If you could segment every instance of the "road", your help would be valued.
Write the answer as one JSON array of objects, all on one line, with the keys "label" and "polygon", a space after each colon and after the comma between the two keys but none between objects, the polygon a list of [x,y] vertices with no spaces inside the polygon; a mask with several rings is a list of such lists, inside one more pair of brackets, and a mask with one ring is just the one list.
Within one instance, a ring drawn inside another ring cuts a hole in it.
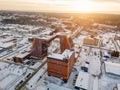
[{"label": "road", "polygon": [[116,51],[120,52],[120,49],[118,43],[113,39],[115,38],[110,38],[114,44]]}]

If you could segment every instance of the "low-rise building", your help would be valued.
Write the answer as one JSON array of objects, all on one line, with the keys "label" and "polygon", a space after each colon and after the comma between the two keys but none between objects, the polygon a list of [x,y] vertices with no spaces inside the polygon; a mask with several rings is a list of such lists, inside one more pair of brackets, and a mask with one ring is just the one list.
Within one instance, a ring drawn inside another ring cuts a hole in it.
[{"label": "low-rise building", "polygon": [[84,38],[83,43],[85,45],[90,45],[95,46],[99,46],[99,39],[95,38]]},{"label": "low-rise building", "polygon": [[24,59],[29,57],[30,55],[30,53],[28,52],[24,52],[26,53],[21,53],[16,56],[15,59],[16,62],[21,62],[21,64],[24,60]]}]

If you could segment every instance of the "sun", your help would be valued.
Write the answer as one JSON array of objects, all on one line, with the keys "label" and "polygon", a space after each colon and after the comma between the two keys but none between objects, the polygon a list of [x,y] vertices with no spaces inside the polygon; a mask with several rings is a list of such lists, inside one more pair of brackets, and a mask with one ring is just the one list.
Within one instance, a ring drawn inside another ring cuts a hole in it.
[{"label": "sun", "polygon": [[94,10],[95,8],[94,9],[95,3],[89,0],[80,0],[76,2],[75,3],[73,6],[73,7],[75,11],[86,12],[90,12]]}]

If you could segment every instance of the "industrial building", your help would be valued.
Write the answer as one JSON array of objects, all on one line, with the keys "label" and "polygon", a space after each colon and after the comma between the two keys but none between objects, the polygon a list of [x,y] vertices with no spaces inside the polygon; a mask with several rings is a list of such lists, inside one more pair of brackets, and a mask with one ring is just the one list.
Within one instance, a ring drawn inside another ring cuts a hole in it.
[{"label": "industrial building", "polygon": [[75,55],[74,51],[72,51],[67,49],[61,54],[53,53],[49,55],[48,55],[47,59],[48,61],[47,62],[48,68],[47,72],[48,70],[48,75],[55,76],[59,78],[62,78],[64,80],[68,80],[69,77],[73,67],[75,60]]}]

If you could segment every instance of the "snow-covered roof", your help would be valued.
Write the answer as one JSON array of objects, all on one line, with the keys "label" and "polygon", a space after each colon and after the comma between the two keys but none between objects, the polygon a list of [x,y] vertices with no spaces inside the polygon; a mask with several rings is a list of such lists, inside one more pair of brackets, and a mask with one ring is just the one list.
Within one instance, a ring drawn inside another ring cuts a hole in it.
[{"label": "snow-covered roof", "polygon": [[31,68],[37,69],[41,64],[40,62],[39,62],[38,62],[33,65],[29,67]]},{"label": "snow-covered roof", "polygon": [[23,58],[30,54],[31,53],[25,52],[27,53],[21,53],[16,56],[16,57]]},{"label": "snow-covered roof", "polygon": [[78,76],[77,79],[76,84],[75,82],[75,87],[76,87],[88,90],[89,80],[89,74],[85,72],[80,71]]},{"label": "snow-covered roof", "polygon": [[73,53],[74,52],[68,49],[67,49],[61,54],[64,56],[70,58]]},{"label": "snow-covered roof", "polygon": [[69,59],[73,53],[73,51],[66,49],[62,54],[52,53],[48,55],[48,58],[52,58],[60,60],[64,60],[64,58],[65,58]]},{"label": "snow-covered roof", "polygon": [[60,54],[54,53],[52,53],[48,55],[48,58],[52,58],[60,60],[63,60],[64,56]]},{"label": "snow-covered roof", "polygon": [[8,43],[0,43],[0,47],[5,48],[9,48],[15,45],[15,43],[10,42]]},{"label": "snow-covered roof", "polygon": [[16,39],[16,38],[13,37],[13,36],[9,36],[11,37],[8,37],[4,39],[1,40],[3,43],[12,41]]},{"label": "snow-covered roof", "polygon": [[101,71],[101,64],[100,57],[97,56],[99,55],[95,56],[91,56],[89,57],[90,59],[90,64],[89,73],[93,75],[100,75]]},{"label": "snow-covered roof", "polygon": [[6,89],[8,85],[17,78],[17,76],[10,74],[12,75],[9,75],[4,79],[1,81],[0,82],[0,90],[5,90],[5,87]]},{"label": "snow-covered roof", "polygon": [[28,83],[27,81],[26,87],[31,90],[34,90],[37,85],[37,83],[44,73],[46,72],[47,68],[47,64],[46,64],[33,76],[29,81]]},{"label": "snow-covered roof", "polygon": [[105,61],[104,64],[105,62],[105,69],[107,73],[116,74],[116,75],[120,75],[120,64],[116,63],[109,62]]}]

